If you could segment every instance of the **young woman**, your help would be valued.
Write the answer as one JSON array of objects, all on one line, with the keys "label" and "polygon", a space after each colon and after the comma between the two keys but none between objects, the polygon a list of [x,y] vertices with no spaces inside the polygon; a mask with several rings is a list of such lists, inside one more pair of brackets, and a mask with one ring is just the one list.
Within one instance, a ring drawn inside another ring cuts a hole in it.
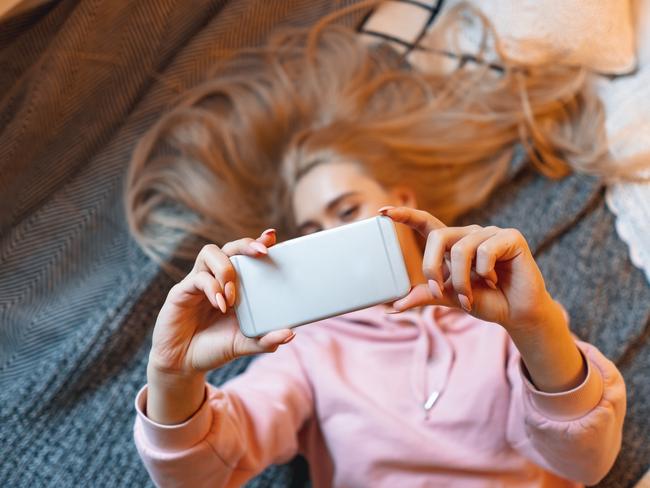
[{"label": "young woman", "polygon": [[[286,462],[300,451],[307,457],[314,486],[576,486],[595,483],[607,473],[619,451],[626,396],[621,374],[596,348],[572,337],[564,307],[549,294],[524,236],[514,228],[445,225],[484,199],[504,175],[514,142],[523,142],[541,171],[557,176],[571,166],[594,167],[601,153],[592,117],[599,109],[580,71],[557,67],[525,68],[507,65],[504,73],[462,69],[450,76],[440,77],[412,72],[387,50],[365,48],[347,28],[329,26],[327,18],[310,31],[288,30],[277,35],[266,50],[243,53],[228,72],[196,88],[152,129],[137,148],[129,178],[128,212],[132,230],[144,249],[157,259],[164,254],[195,258],[191,271],[172,287],[155,323],[146,384],[136,398],[135,444],[152,478],[158,485],[239,486],[271,464]],[[261,257],[277,240],[274,228],[247,238],[270,224],[289,236],[319,231],[382,212],[395,220],[413,289],[405,298],[290,330],[275,331],[255,340],[241,335],[233,310],[237,277],[228,257],[238,254]],[[255,360],[245,373],[218,388],[206,383],[204,374],[242,355],[273,351]],[[199,240],[226,244],[208,244],[197,250]]]}]

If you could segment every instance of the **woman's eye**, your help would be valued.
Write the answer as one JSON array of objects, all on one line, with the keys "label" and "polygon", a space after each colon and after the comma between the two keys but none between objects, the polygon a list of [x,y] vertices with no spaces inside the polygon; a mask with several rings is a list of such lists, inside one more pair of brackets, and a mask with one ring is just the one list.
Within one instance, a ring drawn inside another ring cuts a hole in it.
[{"label": "woman's eye", "polygon": [[353,206],[349,207],[341,213],[339,214],[339,218],[343,220],[344,220],[353,216],[359,208],[357,204]]}]

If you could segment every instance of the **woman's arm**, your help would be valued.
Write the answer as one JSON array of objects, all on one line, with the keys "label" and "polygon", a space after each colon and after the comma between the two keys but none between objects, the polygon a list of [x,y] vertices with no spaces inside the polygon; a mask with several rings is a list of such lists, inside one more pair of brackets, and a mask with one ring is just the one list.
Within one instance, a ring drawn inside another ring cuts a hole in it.
[{"label": "woman's arm", "polygon": [[536,388],[528,376],[527,368],[517,348],[512,343],[507,369],[511,387],[511,404],[508,416],[507,437],[510,445],[532,461],[557,475],[589,485],[599,482],[611,468],[621,447],[622,428],[626,406],[625,384],[619,371],[596,347],[581,341],[575,341],[585,366],[585,376],[580,383],[566,390],[549,393]]},{"label": "woman's arm", "polygon": [[[236,303],[237,275],[230,258],[239,254],[257,258],[267,253],[267,247],[275,244],[275,231],[269,228],[256,239],[244,238],[227,243],[221,248],[212,244],[202,247],[189,274],[172,287],[156,319],[147,371],[148,384],[137,396],[134,436],[138,450],[153,480],[159,485],[190,486],[238,486],[272,462],[283,460],[297,449],[296,433],[311,411],[311,396],[297,358],[291,351],[282,351],[295,335],[291,330],[274,331],[257,338],[244,337],[231,307]],[[205,384],[205,372],[221,367],[240,356],[279,350],[278,358],[265,358],[252,366],[247,374],[220,390]]]},{"label": "woman's arm", "polygon": [[548,292],[541,272],[524,236],[516,229],[473,225],[462,227],[448,227],[427,212],[406,207],[384,207],[378,211],[411,227],[427,239],[423,260],[423,275],[429,281],[414,287],[407,296],[393,303],[393,308],[400,311],[423,304],[434,304],[461,308],[480,319],[502,325],[512,340],[512,363],[509,369],[513,389],[508,434],[512,445],[532,460],[558,474],[588,484],[597,482],[611,467],[620,448],[626,397],[623,379],[616,367],[594,348],[584,343],[575,343],[570,333],[567,314]]},{"label": "woman's arm", "polygon": [[579,385],[584,381],[587,371],[587,366],[576,345],[571,335],[566,314],[561,305],[546,294],[546,300],[540,300],[540,307],[546,311],[538,320],[523,327],[512,328],[509,334],[520,353],[527,370],[534,384],[539,390],[547,392],[557,392],[566,391]]},{"label": "woman's arm", "polygon": [[147,414],[149,389],[145,386],[138,395],[136,401],[137,414],[134,429],[134,438],[137,449],[149,474],[157,486],[184,486],[239,487],[270,464],[287,462],[298,452],[298,433],[301,427],[312,415],[312,398],[311,391],[294,348],[288,345],[274,353],[255,360],[244,373],[218,388],[208,384],[201,385],[202,403],[190,418],[176,425],[167,425],[153,421]]}]

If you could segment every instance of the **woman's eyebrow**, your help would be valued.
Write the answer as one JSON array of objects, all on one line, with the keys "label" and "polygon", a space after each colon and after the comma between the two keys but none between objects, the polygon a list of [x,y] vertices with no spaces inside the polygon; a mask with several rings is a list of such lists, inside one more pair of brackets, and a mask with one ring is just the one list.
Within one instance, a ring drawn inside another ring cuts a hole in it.
[{"label": "woman's eyebrow", "polygon": [[[345,198],[359,193],[355,191],[350,191],[342,194],[333,199],[327,203],[326,207],[326,211],[330,211]],[[302,231],[304,227],[309,226],[307,225],[312,225],[316,226],[317,224],[312,221],[306,221],[298,227],[299,231]]]},{"label": "woman's eyebrow", "polygon": [[329,202],[326,207],[326,211],[330,211],[344,199],[345,198],[356,194],[359,192],[354,191],[350,191],[342,194],[337,197]]}]

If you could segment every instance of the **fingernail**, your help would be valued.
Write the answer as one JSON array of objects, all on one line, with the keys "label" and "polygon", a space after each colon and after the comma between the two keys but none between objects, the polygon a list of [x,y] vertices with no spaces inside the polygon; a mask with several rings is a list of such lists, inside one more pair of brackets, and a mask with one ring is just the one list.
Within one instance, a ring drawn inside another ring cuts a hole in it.
[{"label": "fingernail", "polygon": [[276,233],[276,230],[272,228],[270,228],[266,230],[260,235],[267,235]]},{"label": "fingernail", "polygon": [[485,280],[486,284],[491,288],[494,290],[498,289],[497,288],[495,284],[492,280],[486,279]]},{"label": "fingernail", "polygon": [[289,342],[295,337],[295,333],[292,332],[286,339],[281,342],[281,344],[285,344]]},{"label": "fingernail", "polygon": [[466,312],[470,312],[471,310],[471,306],[470,301],[467,296],[466,296],[462,294],[458,294],[458,299],[461,306]]},{"label": "fingernail", "polygon": [[216,296],[217,303],[221,311],[225,314],[226,312],[226,303],[221,293],[217,293]]},{"label": "fingernail", "polygon": [[393,308],[389,308],[391,309],[385,310],[386,315],[387,314],[392,314],[401,313],[401,311],[400,310],[396,310]]},{"label": "fingernail", "polygon": [[258,242],[251,242],[250,245],[250,247],[254,249],[255,251],[265,254],[269,253],[268,252],[266,246]]},{"label": "fingernail", "polygon": [[227,282],[224,288],[227,301],[228,305],[232,307],[235,301],[235,287],[233,282],[229,281],[230,282]]},{"label": "fingernail", "polygon": [[384,206],[379,209],[378,210],[379,213],[384,213],[388,210],[396,208],[393,206]]},{"label": "fingernail", "polygon": [[436,298],[441,299],[443,295],[440,285],[434,280],[428,280],[428,285],[432,293]]}]

